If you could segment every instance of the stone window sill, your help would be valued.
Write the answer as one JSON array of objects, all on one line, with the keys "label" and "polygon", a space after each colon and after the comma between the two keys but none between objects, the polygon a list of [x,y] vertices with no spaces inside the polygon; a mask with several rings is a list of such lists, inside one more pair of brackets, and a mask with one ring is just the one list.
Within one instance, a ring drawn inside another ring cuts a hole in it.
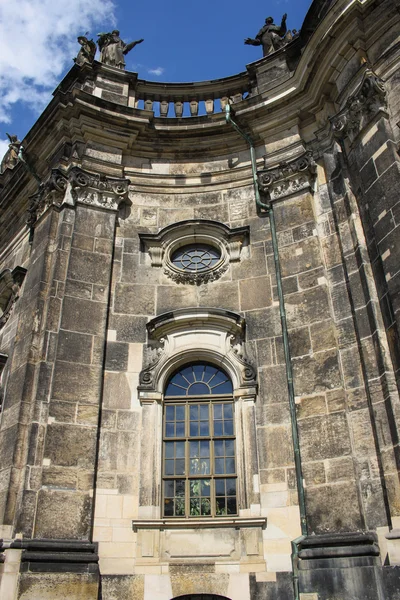
[{"label": "stone window sill", "polygon": [[132,520],[132,527],[135,532],[139,529],[166,529],[219,528],[223,527],[241,529],[239,528],[258,527],[265,529],[267,524],[267,519],[260,517],[251,518],[239,517],[231,518],[186,518],[139,520]]}]

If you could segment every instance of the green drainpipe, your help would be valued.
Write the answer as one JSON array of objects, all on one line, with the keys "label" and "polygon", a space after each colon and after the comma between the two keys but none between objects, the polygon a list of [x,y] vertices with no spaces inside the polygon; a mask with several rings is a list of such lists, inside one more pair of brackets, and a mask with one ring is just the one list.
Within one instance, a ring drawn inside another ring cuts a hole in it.
[{"label": "green drainpipe", "polygon": [[232,118],[230,104],[225,105],[226,123],[231,125],[249,144],[254,189],[256,205],[262,209],[267,211],[269,215],[278,294],[281,324],[285,361],[290,413],[295,466],[302,536],[292,542],[293,581],[296,600],[299,598],[298,575],[298,545],[308,534],[304,484],[303,480],[296,410],[292,366],[283,291],[275,220],[272,202],[267,203],[261,202],[257,178],[257,170],[254,144],[250,136],[243,131]]}]

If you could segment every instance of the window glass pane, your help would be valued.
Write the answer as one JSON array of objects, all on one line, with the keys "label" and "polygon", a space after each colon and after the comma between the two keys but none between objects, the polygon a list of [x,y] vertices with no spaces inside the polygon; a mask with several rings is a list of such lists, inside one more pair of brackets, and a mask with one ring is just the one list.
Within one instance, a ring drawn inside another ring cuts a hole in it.
[{"label": "window glass pane", "polygon": [[208,244],[202,244],[194,243],[178,249],[171,257],[171,261],[176,268],[190,272],[200,272],[208,269],[217,264],[220,258],[220,250]]},{"label": "window glass pane", "polygon": [[217,459],[216,457],[215,462],[215,473],[218,474],[224,474],[225,472],[225,470],[224,459]]},{"label": "window glass pane", "polygon": [[223,371],[206,363],[198,363],[193,365],[187,366],[181,369],[172,376],[167,385],[165,393],[165,397],[176,395],[180,396],[185,395],[202,395],[214,393],[227,393],[231,394],[233,390],[229,376]]},{"label": "window glass pane", "polygon": [[179,458],[184,458],[185,454],[185,442],[177,442],[175,443],[175,447],[176,457]]},{"label": "window glass pane", "polygon": [[200,405],[200,419],[203,420],[207,420],[208,422],[209,416],[209,405],[207,404],[202,404],[204,405]]},{"label": "window glass pane", "polygon": [[185,481],[183,480],[176,480],[176,490],[175,492],[177,497],[181,497],[185,495]]},{"label": "window glass pane", "polygon": [[220,419],[222,419],[222,409],[223,405],[221,404],[214,404],[213,406],[214,414],[214,418],[215,420]]},{"label": "window glass pane", "polygon": [[168,517],[169,516],[174,516],[174,501],[171,499],[165,498],[164,501],[164,515]]},{"label": "window glass pane", "polygon": [[164,482],[164,496],[167,497],[173,497],[174,495],[174,481],[172,480],[168,480]]},{"label": "window glass pane", "polygon": [[221,436],[223,433],[223,422],[221,421],[215,421],[214,424],[214,435],[217,436]]},{"label": "window glass pane", "polygon": [[185,406],[183,405],[180,405],[176,406],[176,420],[179,421],[184,421],[185,419]]},{"label": "window glass pane", "polygon": [[233,421],[225,421],[224,424],[224,434],[227,435],[233,435]]},{"label": "window glass pane", "polygon": [[236,480],[234,479],[227,479],[226,482],[226,493],[228,496],[231,495],[236,495]]},{"label": "window glass pane", "polygon": [[172,421],[174,421],[175,413],[175,407],[173,406],[167,406],[166,409],[166,420],[167,422]]},{"label": "window glass pane", "polygon": [[191,421],[198,420],[199,416],[198,418],[199,406],[197,405],[190,405],[190,419]]},{"label": "window glass pane", "polygon": [[200,436],[209,436],[209,425],[208,421],[201,421],[200,424]]},{"label": "window glass pane", "polygon": [[227,458],[225,462],[226,466],[226,470],[224,471],[228,474],[232,474],[235,473],[235,462],[233,458]]},{"label": "window glass pane", "polygon": [[185,473],[185,463],[184,459],[177,459],[175,462],[175,475],[184,475]]},{"label": "window glass pane", "polygon": [[181,422],[176,424],[176,437],[184,437],[185,433],[185,426],[184,422]]},{"label": "window glass pane", "polygon": [[190,387],[189,391],[190,395],[206,395],[210,393],[210,391],[209,386],[202,382],[197,382],[193,384]]},{"label": "window glass pane", "polygon": [[215,456],[219,457],[224,456],[224,442],[221,440],[216,440],[214,443],[214,450]]},{"label": "window glass pane", "polygon": [[215,483],[216,496],[224,496],[225,494],[225,480],[221,479],[217,479],[216,478]]},{"label": "window glass pane", "polygon": [[165,457],[168,458],[173,458],[174,456],[174,443],[172,442],[166,442],[165,445]]},{"label": "window glass pane", "polygon": [[236,498],[234,497],[228,497],[227,500],[227,514],[235,514],[237,513]]},{"label": "window glass pane", "polygon": [[170,476],[174,475],[174,461],[172,460],[166,460],[165,463],[165,474]]}]

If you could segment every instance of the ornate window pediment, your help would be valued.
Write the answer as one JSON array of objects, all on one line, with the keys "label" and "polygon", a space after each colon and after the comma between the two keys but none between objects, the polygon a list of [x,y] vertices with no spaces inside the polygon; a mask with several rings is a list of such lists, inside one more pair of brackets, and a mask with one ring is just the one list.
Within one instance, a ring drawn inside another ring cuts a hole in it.
[{"label": "ornate window pediment", "polygon": [[0,274],[0,330],[9,319],[14,304],[18,298],[20,288],[24,279],[26,273],[26,269],[19,267],[15,267],[12,271],[9,269],[4,269]]},{"label": "ornate window pediment", "polygon": [[184,221],[168,226],[157,234],[141,234],[140,237],[145,249],[150,255],[152,267],[162,267],[165,274],[177,283],[194,284],[199,284],[218,279],[228,269],[229,263],[239,261],[242,246],[248,238],[248,227],[243,227],[232,229],[221,223],[204,220],[197,220],[193,221]]},{"label": "ornate window pediment", "polygon": [[256,372],[247,355],[244,342],[245,332],[245,321],[240,315],[221,309],[181,309],[156,317],[147,324],[148,336],[148,343],[145,349],[144,368],[140,374],[139,387],[139,396],[142,402],[161,401],[167,378],[182,365],[191,361],[206,361],[220,367],[228,373],[232,381],[235,396],[256,396]]}]

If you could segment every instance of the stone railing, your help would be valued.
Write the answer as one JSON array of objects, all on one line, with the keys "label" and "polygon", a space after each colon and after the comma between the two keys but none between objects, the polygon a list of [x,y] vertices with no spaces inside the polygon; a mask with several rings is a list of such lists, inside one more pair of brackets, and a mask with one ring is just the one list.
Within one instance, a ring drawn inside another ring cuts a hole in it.
[{"label": "stone railing", "polygon": [[[223,110],[228,102],[234,103],[239,102],[248,96],[251,88],[249,76],[246,72],[231,77],[209,81],[189,83],[163,83],[137,80],[135,92],[135,107],[154,111],[156,116],[165,117],[183,117],[214,114]],[[174,105],[171,110],[170,104]]]}]

